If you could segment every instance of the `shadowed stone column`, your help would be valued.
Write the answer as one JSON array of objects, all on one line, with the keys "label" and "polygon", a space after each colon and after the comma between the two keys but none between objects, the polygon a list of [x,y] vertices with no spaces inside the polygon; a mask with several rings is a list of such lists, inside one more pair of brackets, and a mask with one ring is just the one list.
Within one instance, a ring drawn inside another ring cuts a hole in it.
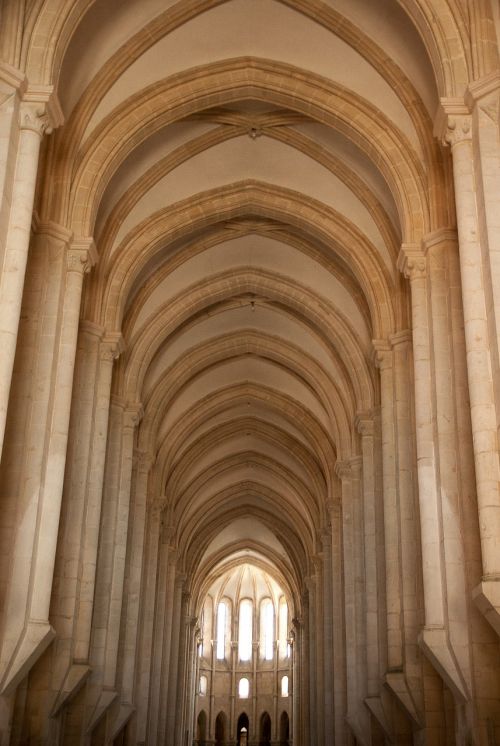
[{"label": "shadowed stone column", "polygon": [[375,483],[374,460],[374,424],[372,416],[368,412],[356,416],[356,427],[361,436],[362,465],[363,512],[365,563],[365,597],[367,672],[367,697],[378,697],[380,685],[379,638],[378,623],[378,571],[379,559],[377,555]]},{"label": "shadowed stone column", "polygon": [[30,259],[32,280],[43,287],[43,302],[35,308],[30,307],[39,295],[28,293],[25,303],[27,315],[35,314],[39,328],[34,357],[38,389],[37,401],[28,405],[25,440],[31,443],[31,457],[23,465],[19,505],[24,504],[24,519],[18,527],[12,549],[13,557],[10,587],[7,599],[2,654],[1,689],[4,694],[16,687],[45,649],[55,634],[49,620],[49,613],[63,488],[81,294],[84,273],[90,269],[96,259],[92,239],[71,240],[71,234],[59,226],[50,223],[38,225]]},{"label": "shadowed stone column", "polygon": [[58,102],[51,87],[37,87],[23,91],[22,100],[19,109],[19,133],[17,141],[12,137],[11,148],[17,146],[16,160],[11,192],[9,216],[5,234],[5,245],[0,277],[0,348],[3,352],[0,356],[0,455],[2,451],[12,374],[14,363],[31,229],[40,144],[43,135],[62,124],[63,116]]},{"label": "shadowed stone column", "polygon": [[[477,207],[477,170],[474,163],[472,132],[473,121],[468,109],[463,103],[444,99],[436,124],[436,132],[452,149],[460,260],[468,375],[471,411],[483,570],[483,579],[475,591],[475,600],[493,627],[500,634],[500,472],[498,432],[499,420],[494,383],[496,335],[495,330],[490,328],[495,310],[491,305],[491,290],[487,286],[491,279],[488,251],[487,231],[481,229],[481,222]],[[498,212],[497,196],[494,210]],[[494,198],[495,190],[488,198]]]}]

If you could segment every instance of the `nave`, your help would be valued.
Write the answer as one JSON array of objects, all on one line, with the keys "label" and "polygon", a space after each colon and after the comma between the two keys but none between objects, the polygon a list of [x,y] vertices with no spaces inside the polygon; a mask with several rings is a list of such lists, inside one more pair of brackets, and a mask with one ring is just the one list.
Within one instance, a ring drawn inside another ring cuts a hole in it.
[{"label": "nave", "polygon": [[0,0],[0,746],[452,746],[493,746],[500,742],[500,95],[500,9],[491,0]]}]

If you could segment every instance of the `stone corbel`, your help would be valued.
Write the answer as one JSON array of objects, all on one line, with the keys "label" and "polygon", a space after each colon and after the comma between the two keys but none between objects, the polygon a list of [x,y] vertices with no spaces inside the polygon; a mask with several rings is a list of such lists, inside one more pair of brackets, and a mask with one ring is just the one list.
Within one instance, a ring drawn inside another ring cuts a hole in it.
[{"label": "stone corbel", "polygon": [[130,704],[122,703],[121,702],[118,714],[110,727],[106,736],[106,744],[112,745],[117,737],[123,730],[134,713],[136,708]]},{"label": "stone corbel", "polygon": [[53,86],[32,85],[28,85],[23,94],[20,115],[20,124],[21,128],[32,129],[40,135],[49,134],[55,129],[64,124],[64,115],[56,93]]},{"label": "stone corbel", "polygon": [[69,272],[74,271],[84,274],[88,273],[97,262],[98,256],[94,240],[90,237],[74,238],[70,244],[67,253],[67,267]]},{"label": "stone corbel", "polygon": [[498,126],[499,118],[500,96],[500,73],[497,70],[484,77],[471,83],[468,88],[465,97],[465,103],[470,112],[473,112],[477,107],[487,115],[492,122]]},{"label": "stone corbel", "polygon": [[57,696],[50,715],[51,718],[56,718],[60,715],[62,711],[79,691],[87,679],[91,672],[90,665],[74,663],[69,667],[60,690]]},{"label": "stone corbel", "polygon": [[388,671],[384,678],[384,684],[393,694],[397,699],[415,726],[420,730],[423,726],[422,721],[408,686],[404,673],[401,671]]},{"label": "stone corbel", "polygon": [[25,677],[50,644],[55,637],[55,631],[48,621],[28,620],[21,636],[21,641],[16,648],[15,652],[9,663],[1,681],[0,690],[0,694],[7,696],[11,694]]},{"label": "stone corbel", "polygon": [[427,270],[427,262],[425,253],[422,248],[415,244],[403,244],[399,253],[397,262],[397,266],[407,280],[408,278],[411,282],[417,279],[425,279]]},{"label": "stone corbel", "polygon": [[469,109],[463,99],[458,99],[442,98],[434,123],[434,135],[440,141],[443,146],[451,145],[452,147],[461,142],[471,139],[471,117]]},{"label": "stone corbel", "polygon": [[113,690],[106,690],[101,692],[101,693],[96,706],[90,718],[86,731],[87,736],[90,736],[107,712],[118,696],[117,692]]}]

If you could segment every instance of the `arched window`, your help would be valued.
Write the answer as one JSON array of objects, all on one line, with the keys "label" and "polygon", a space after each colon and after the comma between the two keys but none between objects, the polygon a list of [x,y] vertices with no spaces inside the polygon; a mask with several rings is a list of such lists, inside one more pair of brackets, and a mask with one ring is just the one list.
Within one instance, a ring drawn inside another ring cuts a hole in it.
[{"label": "arched window", "polygon": [[226,627],[227,615],[227,605],[223,600],[218,604],[217,611],[217,639],[216,656],[218,660],[225,660]]},{"label": "arched window", "polygon": [[240,604],[239,619],[239,638],[238,642],[239,652],[239,657],[241,661],[250,661],[252,654],[252,643],[253,637],[252,633],[253,613],[252,601],[248,599],[243,599]]},{"label": "arched window", "polygon": [[274,608],[272,600],[268,598],[263,600],[261,604],[260,623],[260,643],[261,657],[267,660],[273,660],[274,636]]},{"label": "arched window", "polygon": [[289,680],[288,676],[283,676],[281,680],[281,696],[284,697],[288,697],[289,695]]},{"label": "arched window", "polygon": [[287,639],[288,635],[288,607],[285,598],[282,596],[279,603],[279,650],[280,658],[283,659],[289,657],[288,651],[289,647]]},{"label": "arched window", "polygon": [[248,698],[249,696],[249,690],[250,686],[249,681],[247,678],[242,678],[239,680],[238,689],[238,694],[240,698]]},{"label": "arched window", "polygon": [[203,675],[200,676],[199,685],[199,694],[202,696],[206,696],[207,692],[207,677]]}]

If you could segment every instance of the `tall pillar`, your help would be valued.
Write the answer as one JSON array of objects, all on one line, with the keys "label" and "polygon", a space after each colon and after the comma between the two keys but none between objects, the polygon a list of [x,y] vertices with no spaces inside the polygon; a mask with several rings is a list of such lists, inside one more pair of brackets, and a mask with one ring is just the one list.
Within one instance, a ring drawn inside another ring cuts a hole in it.
[{"label": "tall pillar", "polygon": [[171,527],[165,525],[160,532],[160,537],[157,578],[155,592],[155,602],[153,644],[153,655],[150,686],[150,698],[148,714],[148,738],[154,743],[156,738],[158,743],[162,743],[164,739],[169,678],[172,622],[173,608],[175,595],[176,579],[177,551],[173,543],[173,533]]},{"label": "tall pillar", "polygon": [[64,477],[81,294],[84,274],[94,264],[93,241],[85,239],[71,241],[69,232],[52,224],[41,224],[31,252],[36,279],[45,276],[43,302],[37,309],[28,309],[32,299],[29,293],[26,302],[27,313],[40,317],[35,361],[39,395],[35,405],[30,403],[32,413],[27,420],[26,442],[30,442],[30,459],[24,463],[19,501],[24,504],[24,519],[18,528],[12,548],[12,570],[5,610],[5,621],[1,660],[1,689],[4,695],[16,687],[53,638],[54,631],[49,621],[49,611],[56,552]]},{"label": "tall pillar", "polygon": [[166,501],[163,497],[152,499],[148,506],[146,541],[145,571],[142,591],[143,603],[139,632],[140,638],[138,660],[137,664],[136,689],[134,699],[137,711],[135,736],[137,743],[147,743],[147,733],[148,711],[153,695],[153,691],[151,686],[152,678],[154,632],[156,583],[158,567],[160,534],[162,516]]},{"label": "tall pillar", "polygon": [[168,686],[167,699],[165,704],[166,716],[166,729],[164,737],[165,739],[165,746],[177,746],[175,739],[175,732],[178,715],[177,708],[180,697],[179,686],[180,654],[181,632],[182,622],[185,606],[187,602],[184,588],[186,577],[184,574],[178,574],[176,579],[174,601],[171,618],[171,631],[170,662],[168,672]]},{"label": "tall pillar", "polygon": [[[336,497],[329,501],[328,510],[329,508],[332,537],[332,548],[331,552],[332,570],[332,586],[333,652],[334,723],[335,743],[343,746],[345,742],[345,722],[347,711],[346,673],[346,656],[344,632],[345,628],[344,608],[343,599],[344,595],[343,574],[343,511],[341,501]],[[305,730],[306,738],[309,732]]]},{"label": "tall pillar", "polygon": [[[456,202],[468,376],[483,570],[482,581],[474,592],[476,602],[496,631],[500,634],[500,472],[498,434],[500,402],[496,400],[495,370],[496,330],[492,329],[498,299],[493,300],[492,288],[498,285],[497,254],[489,255],[488,236],[493,235],[478,214],[477,189],[480,168],[474,163],[473,130],[478,128],[464,103],[443,100],[440,115],[436,123],[436,132],[440,134],[444,142],[451,145]],[[486,208],[491,222],[494,213],[498,210],[495,183],[498,177],[494,175],[492,184],[485,183],[488,195]],[[490,164],[494,173],[496,157]],[[494,248],[498,240],[497,236],[492,244]]]},{"label": "tall pillar", "polygon": [[390,343],[382,340],[374,341],[375,362],[380,371],[383,486],[386,586],[387,634],[387,672],[401,672],[403,668],[403,640],[402,617],[401,577],[399,510],[396,471],[396,453],[395,428],[393,355]]},{"label": "tall pillar", "polygon": [[106,482],[99,546],[99,552],[96,579],[90,658],[92,669],[87,707],[87,730],[91,732],[116,699],[116,674],[123,596],[124,577],[127,542],[135,430],[143,410],[139,404],[130,404],[114,398],[112,406],[107,458]]},{"label": "tall pillar", "polygon": [[374,424],[371,414],[359,414],[356,418],[356,426],[361,436],[362,467],[363,516],[365,560],[365,610],[367,675],[366,684],[368,698],[379,696],[380,680],[381,674],[379,657],[378,602],[379,595],[378,580],[378,569],[380,562],[377,551],[377,540],[374,450]]},{"label": "tall pillar", "polygon": [[11,135],[11,148],[17,146],[16,158],[11,190],[9,215],[5,233],[5,248],[3,253],[0,277],[0,348],[2,352],[0,359],[0,455],[2,451],[10,389],[15,355],[31,229],[40,145],[42,136],[63,123],[63,116],[59,105],[51,87],[27,89],[23,94],[19,110],[19,132],[17,140]]},{"label": "tall pillar", "polygon": [[325,719],[324,732],[325,744],[333,743],[334,737],[334,704],[333,681],[333,594],[332,571],[331,542],[331,529],[325,529],[322,533],[323,557],[323,641],[324,681],[323,690]]}]

